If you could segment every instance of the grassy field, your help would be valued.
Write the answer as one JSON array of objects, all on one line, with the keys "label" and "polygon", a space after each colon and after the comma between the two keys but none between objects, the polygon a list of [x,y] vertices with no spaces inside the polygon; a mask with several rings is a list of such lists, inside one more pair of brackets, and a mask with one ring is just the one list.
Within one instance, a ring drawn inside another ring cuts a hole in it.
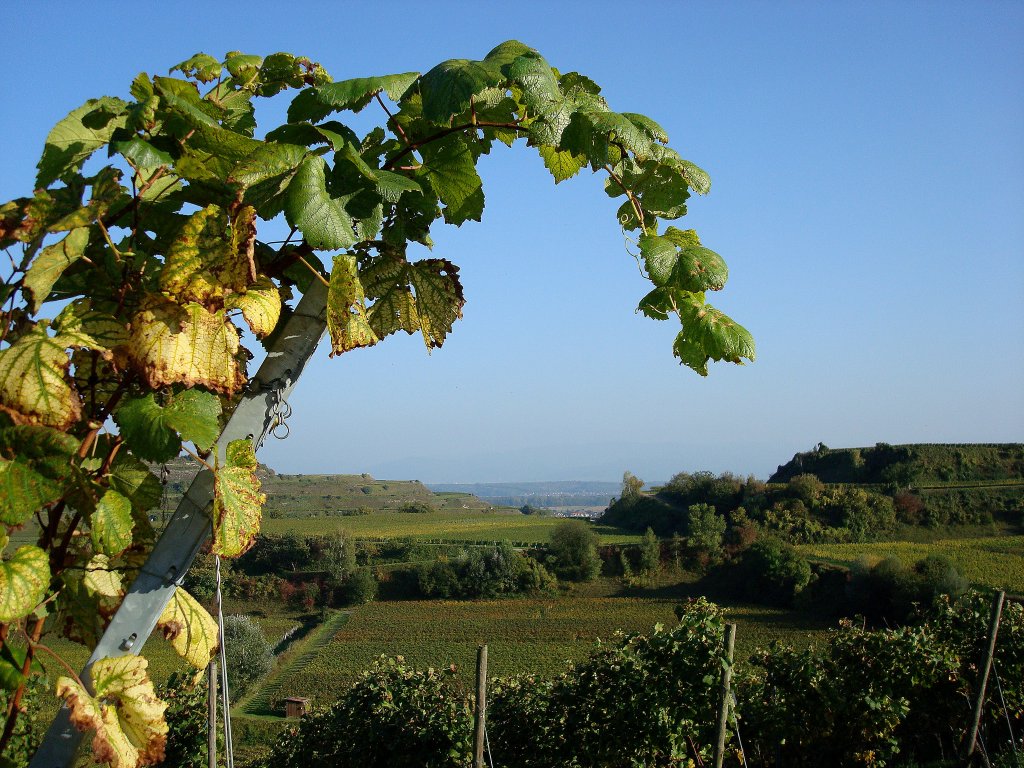
[{"label": "grassy field", "polygon": [[[545,543],[549,541],[552,528],[563,522],[562,518],[533,515],[523,515],[517,512],[488,512],[469,510],[410,513],[382,511],[369,514],[348,516],[328,515],[312,517],[264,518],[262,530],[272,534],[294,533],[302,535],[322,534],[334,531],[344,531],[358,538],[404,538],[420,540],[441,540],[455,542],[499,541],[504,540],[527,543]],[[602,543],[631,542],[642,540],[640,535],[604,526],[596,526]]]},{"label": "grassy field", "polygon": [[873,563],[888,557],[895,557],[908,566],[931,554],[943,555],[951,560],[963,576],[974,585],[1004,589],[1019,593],[1024,592],[1024,536],[998,536],[972,539],[942,539],[929,542],[886,542],[855,544],[801,545],[797,548],[807,557],[836,564],[849,566],[864,558]]}]

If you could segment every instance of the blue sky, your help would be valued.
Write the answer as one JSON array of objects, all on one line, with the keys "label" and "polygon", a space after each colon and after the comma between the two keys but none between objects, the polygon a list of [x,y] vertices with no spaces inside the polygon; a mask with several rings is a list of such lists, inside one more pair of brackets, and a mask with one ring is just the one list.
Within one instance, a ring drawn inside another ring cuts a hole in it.
[{"label": "blue sky", "polygon": [[633,313],[646,285],[628,254],[600,177],[586,175],[555,186],[533,151],[523,146],[490,155],[481,165],[488,205],[482,223],[437,230],[435,253],[459,264],[468,299],[464,317],[442,349],[428,356],[419,339],[405,336],[331,360],[323,350],[293,395],[292,437],[266,445],[260,458],[285,472],[369,472],[382,477],[448,482],[618,478],[627,469],[650,481],[684,470],[728,470],[766,476],[795,452],[822,442],[834,447],[891,442],[1004,442],[1024,440],[1024,3],[589,3],[273,3],[222,4],[132,3],[27,3],[5,11],[5,42],[0,51],[0,200],[29,193],[43,139],[53,123],[91,96],[124,95],[136,72],[161,73],[193,53],[290,51],[320,61],[336,79],[426,69],[449,57],[477,58],[510,37],[536,47],[556,68],[583,72],[601,84],[613,109],[646,113],[665,126],[674,148],[712,174],[712,194],[692,200],[683,223],[726,258],[732,273],[724,291],[709,300],[748,327],[758,343],[758,360],[748,366],[714,365],[706,380],[677,364],[670,353],[675,329]]}]

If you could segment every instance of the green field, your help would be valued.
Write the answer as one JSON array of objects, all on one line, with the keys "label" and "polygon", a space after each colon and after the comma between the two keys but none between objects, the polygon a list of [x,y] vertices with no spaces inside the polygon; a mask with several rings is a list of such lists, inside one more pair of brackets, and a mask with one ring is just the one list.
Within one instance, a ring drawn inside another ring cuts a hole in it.
[{"label": "green field", "polygon": [[[350,516],[330,515],[281,518],[263,518],[262,531],[271,534],[295,533],[302,535],[311,535],[342,531],[358,538],[381,539],[391,538],[456,542],[507,541],[529,543],[545,543],[549,541],[552,528],[563,522],[563,518],[521,514],[517,512],[490,512],[463,510],[420,513],[409,513],[385,511]],[[602,543],[632,542],[641,540],[640,535],[605,526],[596,526]]]},{"label": "green field", "polygon": [[949,558],[964,577],[977,586],[997,588],[1019,593],[1024,591],[1024,536],[999,536],[973,539],[942,539],[929,542],[885,542],[854,544],[817,544],[801,545],[797,548],[809,558],[850,567],[863,557],[872,563],[887,557],[895,557],[908,566],[933,553]]}]

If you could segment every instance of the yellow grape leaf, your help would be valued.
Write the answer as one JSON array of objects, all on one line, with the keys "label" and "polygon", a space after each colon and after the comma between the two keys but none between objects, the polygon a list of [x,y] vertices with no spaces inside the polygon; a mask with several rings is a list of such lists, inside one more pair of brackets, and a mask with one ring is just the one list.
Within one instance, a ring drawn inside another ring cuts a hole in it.
[{"label": "yellow grape leaf", "polygon": [[205,305],[232,292],[243,292],[250,280],[255,279],[253,256],[255,237],[255,210],[250,206],[242,206],[230,228],[227,214],[218,206],[210,205],[191,216],[183,226],[176,239],[170,244],[160,276],[160,287],[162,291],[183,302],[194,301]]},{"label": "yellow grape leaf", "polygon": [[242,293],[231,294],[225,298],[225,308],[229,310],[239,310],[254,334],[261,338],[269,334],[276,326],[281,314],[281,297],[278,289],[268,277],[261,276]]},{"label": "yellow grape leaf", "polygon": [[177,382],[188,386],[201,385],[210,390],[224,394],[233,394],[244,386],[246,379],[239,360],[239,333],[222,310],[210,312],[198,303],[189,303],[183,307],[165,298],[152,295],[133,317],[127,350],[130,363],[154,390]]},{"label": "yellow grape leaf", "polygon": [[170,640],[177,653],[198,669],[206,669],[218,648],[218,627],[211,615],[187,592],[182,588],[178,587],[158,620],[157,625],[163,632],[166,639]]},{"label": "yellow grape leaf", "polygon": [[78,682],[67,677],[59,677],[56,693],[69,706],[71,722],[81,731],[95,731],[92,743],[93,757],[115,768],[129,768],[161,762],[164,757],[168,727],[164,716],[167,705],[156,696],[153,684],[147,673],[148,661],[138,656],[117,657],[97,660],[91,668],[92,686],[96,694],[92,695]]},{"label": "yellow grape leaf", "polygon": [[131,502],[127,497],[113,490],[107,490],[97,503],[90,519],[90,534],[94,550],[105,555],[117,555],[132,545],[134,522],[132,516]]},{"label": "yellow grape leaf", "polygon": [[7,623],[23,617],[32,612],[45,595],[50,579],[49,558],[43,550],[30,544],[19,548],[9,559],[0,563],[0,623]]},{"label": "yellow grape leaf", "polygon": [[124,325],[108,313],[93,309],[90,299],[77,299],[64,308],[54,321],[54,326],[58,333],[56,341],[64,346],[99,351],[104,359],[111,360],[113,349],[127,342],[128,332]]},{"label": "yellow grape leaf", "polygon": [[354,256],[347,254],[341,254],[334,257],[333,267],[330,278],[327,303],[327,323],[332,345],[331,357],[356,348],[375,345],[379,340],[368,322],[363,285],[360,281]]},{"label": "yellow grape leaf", "polygon": [[98,611],[101,616],[108,619],[112,617],[121,603],[125,593],[121,577],[119,571],[112,567],[108,557],[103,554],[96,554],[90,560],[86,566],[82,583],[86,590],[95,598]]},{"label": "yellow grape leaf", "polygon": [[7,413],[16,424],[41,424],[65,431],[81,417],[81,402],[68,377],[69,359],[63,339],[50,337],[41,325],[22,335],[11,347],[0,351],[0,411]]},{"label": "yellow grape leaf", "polygon": [[236,440],[229,443],[226,453],[226,464],[215,471],[215,486],[213,511],[214,553],[227,557],[235,557],[241,555],[253,545],[260,526],[261,510],[266,497],[260,490],[260,483],[255,474],[257,463],[251,442],[247,440]]}]

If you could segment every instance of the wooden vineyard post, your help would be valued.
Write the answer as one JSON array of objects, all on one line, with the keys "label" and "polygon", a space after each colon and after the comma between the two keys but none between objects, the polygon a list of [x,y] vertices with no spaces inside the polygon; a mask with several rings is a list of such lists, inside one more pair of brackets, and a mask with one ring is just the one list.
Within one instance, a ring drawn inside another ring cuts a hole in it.
[{"label": "wooden vineyard post", "polygon": [[215,661],[211,661],[207,669],[208,695],[208,768],[217,768],[217,665]]},{"label": "wooden vineyard post", "polygon": [[714,768],[722,768],[724,756],[725,743],[731,699],[731,683],[734,652],[736,625],[728,622],[725,626],[725,639],[726,663],[723,667],[721,675],[720,694],[720,707],[717,728],[717,733],[714,756]]},{"label": "wooden vineyard post", "polygon": [[992,666],[1001,614],[1005,598],[1005,591],[999,591],[996,595],[992,606],[987,643],[983,662],[979,670],[978,686],[972,720],[967,740],[967,755],[969,759],[976,751],[978,733],[983,712],[988,679]]},{"label": "wooden vineyard post", "polygon": [[484,757],[486,722],[486,691],[487,669],[487,645],[483,644],[478,647],[476,689],[474,748],[473,768],[484,768]]}]

